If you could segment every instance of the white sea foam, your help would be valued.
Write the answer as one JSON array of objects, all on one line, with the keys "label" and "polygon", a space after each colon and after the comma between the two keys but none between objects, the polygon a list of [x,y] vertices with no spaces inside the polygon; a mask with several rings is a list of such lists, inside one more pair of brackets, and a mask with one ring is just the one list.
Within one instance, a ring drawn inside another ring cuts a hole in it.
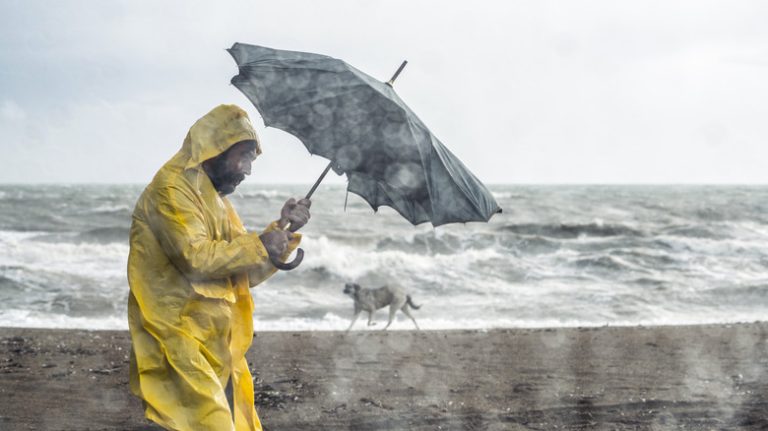
[{"label": "white sea foam", "polygon": [[0,231],[0,266],[22,266],[31,271],[45,271],[72,274],[99,279],[106,277],[115,277],[124,276],[128,253],[128,245],[119,243],[98,244],[86,243],[77,244],[69,243],[53,243],[32,240],[41,233]]},{"label": "white sea foam", "polygon": [[511,192],[497,192],[493,191],[491,192],[494,198],[498,200],[509,199],[514,198],[515,194]]},{"label": "white sea foam", "polygon": [[123,204],[113,205],[104,204],[106,205],[100,205],[93,208],[88,209],[87,212],[92,213],[106,213],[123,212],[127,212],[132,210],[128,205]]},{"label": "white sea foam", "polygon": [[127,318],[123,316],[112,316],[95,318],[89,317],[79,317],[53,313],[45,313],[33,312],[29,310],[9,309],[0,311],[0,327],[52,328],[57,329],[64,328],[79,329],[122,330],[128,329],[128,325]]},{"label": "white sea foam", "polygon": [[472,269],[476,262],[505,257],[500,251],[494,248],[470,250],[454,254],[428,255],[398,250],[377,250],[373,247],[362,249],[358,246],[353,246],[339,243],[329,240],[325,235],[318,238],[308,237],[302,241],[303,246],[308,252],[304,264],[306,268],[324,268],[344,278],[353,280],[371,272],[396,270],[400,271],[430,273],[434,272],[437,267],[449,272],[459,272]]}]

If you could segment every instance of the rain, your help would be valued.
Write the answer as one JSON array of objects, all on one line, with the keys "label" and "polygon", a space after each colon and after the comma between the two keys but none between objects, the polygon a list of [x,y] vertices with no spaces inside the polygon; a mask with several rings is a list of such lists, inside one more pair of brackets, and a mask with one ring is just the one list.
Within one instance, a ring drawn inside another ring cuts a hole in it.
[{"label": "rain", "polygon": [[[267,245],[262,233],[280,222],[287,200],[304,198],[313,186],[310,222],[298,230],[303,258],[295,269],[275,271],[250,289],[244,272],[203,280],[189,274],[188,307],[178,311],[187,322],[205,319],[192,306],[199,298],[224,310],[235,292],[240,305],[253,301],[253,312],[238,323],[254,336],[236,374],[215,351],[232,340],[225,335],[206,345],[207,332],[195,327],[196,347],[181,357],[223,372],[208,389],[220,422],[205,429],[259,429],[241,418],[254,405],[264,429],[435,430],[586,429],[766,429],[768,278],[768,175],[764,169],[768,88],[764,85],[767,8],[760,2],[514,2],[508,3],[303,1],[280,4],[227,1],[214,4],[67,1],[51,3],[7,1],[0,6],[0,256],[0,429],[158,429],[150,412],[153,388],[135,389],[135,354],[144,345],[129,333],[132,287],[126,272],[129,255],[136,250],[137,202],[163,165],[173,160],[195,122],[219,105],[238,105],[256,132],[261,150],[245,180],[231,193],[220,197],[202,166],[188,183],[191,201],[212,196],[209,214],[237,213],[220,225],[207,218],[208,243],[227,246],[243,231]],[[369,300],[378,308],[369,327],[365,310],[349,331],[355,307]],[[348,282],[383,294],[374,300],[343,293]],[[420,308],[408,307],[420,329],[398,308],[389,324],[390,304],[403,304],[404,295]],[[158,276],[151,291],[170,302],[172,283]],[[209,331],[221,330],[224,313],[210,320]],[[236,380],[253,401],[226,387]],[[171,349],[155,371],[180,357]],[[408,63],[391,85],[385,84],[405,59]],[[206,428],[205,418],[188,429]]]}]

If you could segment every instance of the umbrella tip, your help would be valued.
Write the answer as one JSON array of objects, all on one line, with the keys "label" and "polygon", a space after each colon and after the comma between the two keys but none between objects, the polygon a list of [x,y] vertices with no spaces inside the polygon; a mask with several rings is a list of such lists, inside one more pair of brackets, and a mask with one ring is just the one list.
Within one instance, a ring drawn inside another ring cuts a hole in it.
[{"label": "umbrella tip", "polygon": [[394,82],[408,62],[407,60],[404,60],[392,77],[390,80],[385,83],[387,85],[391,87],[393,87]]}]

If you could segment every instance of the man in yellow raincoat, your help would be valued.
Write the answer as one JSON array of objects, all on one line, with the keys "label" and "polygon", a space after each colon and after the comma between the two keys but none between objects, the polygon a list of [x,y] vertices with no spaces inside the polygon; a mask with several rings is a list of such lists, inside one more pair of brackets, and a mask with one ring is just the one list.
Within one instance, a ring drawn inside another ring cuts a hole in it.
[{"label": "man in yellow raincoat", "polygon": [[143,400],[147,418],[170,430],[262,430],[254,405],[254,390],[245,354],[253,338],[253,302],[248,289],[276,273],[270,255],[284,261],[297,246],[301,236],[280,229],[289,222],[293,232],[309,220],[309,200],[289,200],[283,208],[279,220],[269,225],[262,234],[248,233],[225,195],[232,192],[250,171],[252,162],[261,151],[259,140],[245,112],[235,105],[221,105],[202,117],[191,127],[180,151],[162,167],[140,197],[133,213],[128,264],[129,295],[128,314],[132,343],[130,390]]}]

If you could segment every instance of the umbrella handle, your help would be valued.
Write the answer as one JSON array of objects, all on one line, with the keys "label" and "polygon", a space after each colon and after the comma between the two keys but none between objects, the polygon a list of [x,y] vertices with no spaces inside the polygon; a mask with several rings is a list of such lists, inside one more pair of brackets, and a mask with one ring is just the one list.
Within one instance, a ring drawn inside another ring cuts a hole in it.
[{"label": "umbrella handle", "polygon": [[[280,270],[287,271],[295,269],[302,261],[304,257],[304,253],[303,249],[299,248],[296,251],[296,256],[293,261],[289,262],[281,262],[277,257],[270,255],[270,260],[273,265]],[[283,230],[288,230],[291,224],[292,223],[288,222],[284,225],[278,225],[278,229]]]},{"label": "umbrella handle", "polygon": [[[279,261],[276,257],[270,256],[271,263],[278,269],[286,271],[294,269],[302,262],[304,255],[304,249],[298,248],[296,252],[296,257],[293,261],[285,263]],[[305,198],[309,199],[317,188],[332,166],[332,161],[327,166],[308,193]],[[289,229],[290,225],[290,221],[283,226],[280,226],[280,229],[285,230]]]},{"label": "umbrella handle", "polygon": [[276,257],[270,255],[270,260],[273,265],[278,269],[286,271],[294,269],[302,262],[304,255],[303,249],[299,248],[296,251],[296,257],[293,261],[284,263],[279,261]]}]

